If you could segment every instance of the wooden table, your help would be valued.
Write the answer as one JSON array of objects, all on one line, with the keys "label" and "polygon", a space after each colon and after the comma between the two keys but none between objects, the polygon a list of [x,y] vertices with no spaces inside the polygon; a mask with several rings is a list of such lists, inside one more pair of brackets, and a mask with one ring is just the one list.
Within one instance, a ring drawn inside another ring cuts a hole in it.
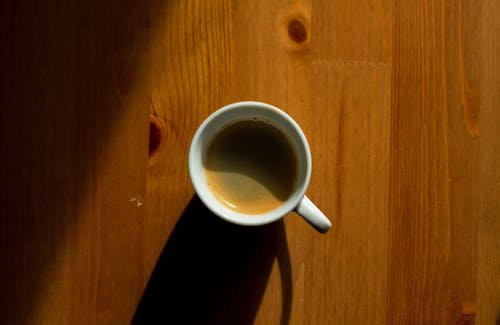
[{"label": "wooden table", "polygon": [[[168,324],[213,324],[498,324],[500,320],[500,18],[500,2],[495,0],[239,1],[81,1],[73,0],[27,1],[4,0],[0,10],[1,69],[0,322],[6,324],[122,324],[156,319]],[[335,223],[325,236],[316,232],[296,215],[262,228],[243,228],[224,223],[209,213],[195,196],[187,171],[187,155],[191,137],[201,121],[218,107],[240,100],[259,100],[281,107],[299,122],[310,142],[314,167],[308,194]]]}]

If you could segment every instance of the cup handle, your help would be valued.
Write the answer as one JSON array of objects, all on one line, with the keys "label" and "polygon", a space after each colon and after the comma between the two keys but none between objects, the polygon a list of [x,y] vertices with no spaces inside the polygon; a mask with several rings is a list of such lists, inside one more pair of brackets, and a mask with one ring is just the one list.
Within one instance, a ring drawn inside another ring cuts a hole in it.
[{"label": "cup handle", "polygon": [[314,204],[308,197],[304,195],[304,196],[301,200],[298,205],[295,209],[295,213],[296,212],[301,216],[311,225],[317,230],[321,233],[325,233],[329,230],[332,225],[330,221]]}]

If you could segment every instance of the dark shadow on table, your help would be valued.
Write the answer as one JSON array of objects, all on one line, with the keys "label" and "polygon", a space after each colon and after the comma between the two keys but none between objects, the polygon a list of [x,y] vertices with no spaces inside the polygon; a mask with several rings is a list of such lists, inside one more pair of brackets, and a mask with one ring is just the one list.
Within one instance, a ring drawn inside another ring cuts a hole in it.
[{"label": "dark shadow on table", "polygon": [[212,214],[201,202],[195,195],[185,209],[166,244],[153,271],[134,316],[131,324],[252,324],[257,314],[272,268],[274,260],[277,259],[281,277],[282,297],[281,324],[288,324],[291,312],[292,294],[292,286],[290,262],[285,230],[283,221],[259,227],[246,227],[234,225],[224,221]]},{"label": "dark shadow on table", "polygon": [[[65,289],[72,290],[95,284],[89,279],[89,283],[72,286],[60,275],[66,274],[70,280],[86,269],[75,262],[83,252],[72,250],[79,237],[102,231],[102,237],[108,240],[113,233],[128,234],[127,222],[118,232],[109,225],[120,224],[121,217],[134,217],[113,213],[111,199],[105,195],[115,186],[106,171],[106,165],[115,159],[117,142],[124,146],[130,145],[130,160],[120,165],[127,169],[134,161],[145,161],[147,141],[146,130],[149,123],[147,108],[151,101],[149,88],[151,64],[148,59],[154,31],[166,20],[164,12],[173,11],[173,1],[148,0],[144,1],[92,1],[70,0],[60,1],[6,0],[1,2],[0,17],[0,134],[0,317],[2,324],[22,324],[41,322],[48,319],[37,319],[41,306],[46,306],[48,296],[55,298],[50,304],[65,296],[65,291],[55,283],[66,285]],[[81,218],[94,218],[102,213],[106,228],[80,229]],[[73,312],[79,310],[76,305],[91,306],[81,293],[71,291],[75,296],[75,305],[63,304]],[[135,125],[129,131],[132,136],[142,137],[136,142],[128,144],[123,137],[123,125]],[[89,261],[101,260],[100,256],[109,246],[100,242],[97,250],[89,253]],[[105,259],[101,268],[112,274],[125,265],[110,265]],[[95,293],[97,301],[107,296],[112,289],[107,285]],[[129,186],[140,177],[136,172],[126,169],[124,179],[131,179]],[[71,267],[61,274],[63,260]],[[144,140],[144,149],[136,144]]]}]

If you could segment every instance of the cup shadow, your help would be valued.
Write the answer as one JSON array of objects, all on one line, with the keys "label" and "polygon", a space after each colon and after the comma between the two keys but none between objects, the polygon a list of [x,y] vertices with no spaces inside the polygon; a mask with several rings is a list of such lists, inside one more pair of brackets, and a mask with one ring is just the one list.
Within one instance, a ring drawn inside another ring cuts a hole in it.
[{"label": "cup shadow", "polygon": [[132,324],[166,323],[171,324],[253,324],[264,294],[274,261],[277,259],[281,279],[282,297],[281,324],[288,324],[290,317],[292,301],[292,285],[290,259],[283,220],[265,226],[257,227],[245,227],[231,224],[222,220],[210,212],[202,203],[197,196],[193,196],[182,214],[163,250],[151,275],[133,318]]}]

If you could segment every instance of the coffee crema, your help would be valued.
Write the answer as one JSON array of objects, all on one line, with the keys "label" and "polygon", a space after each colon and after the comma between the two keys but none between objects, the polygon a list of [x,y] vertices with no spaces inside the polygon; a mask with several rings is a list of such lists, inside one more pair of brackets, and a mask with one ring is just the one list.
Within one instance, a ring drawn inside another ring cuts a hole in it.
[{"label": "coffee crema", "polygon": [[224,204],[234,211],[247,214],[258,214],[270,211],[278,207],[290,198],[296,186],[298,173],[298,162],[297,155],[289,139],[277,128],[267,123],[257,120],[245,120],[233,123],[221,130],[214,138],[208,148],[204,161],[205,174],[208,185],[216,197]]}]

